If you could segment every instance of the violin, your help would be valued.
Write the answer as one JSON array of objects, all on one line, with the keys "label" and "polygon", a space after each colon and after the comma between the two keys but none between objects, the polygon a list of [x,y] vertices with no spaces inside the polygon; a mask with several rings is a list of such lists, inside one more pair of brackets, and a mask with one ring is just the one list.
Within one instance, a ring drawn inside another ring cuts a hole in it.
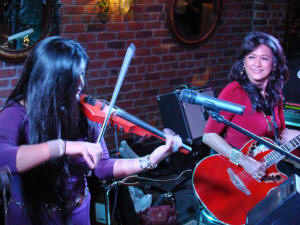
[{"label": "violin", "polygon": [[[145,137],[153,136],[162,140],[165,141],[165,137],[163,132],[152,126],[123,110],[117,107],[113,107],[111,115],[109,119],[109,123],[116,126],[121,131],[127,133],[132,133],[136,134],[140,136],[147,136]],[[82,111],[87,118],[94,122],[98,123],[103,124],[104,121],[109,109],[109,105],[103,100],[98,100],[86,94],[82,94],[80,97],[80,106]],[[188,154],[192,150],[190,146],[183,144],[179,149],[180,153]]]}]

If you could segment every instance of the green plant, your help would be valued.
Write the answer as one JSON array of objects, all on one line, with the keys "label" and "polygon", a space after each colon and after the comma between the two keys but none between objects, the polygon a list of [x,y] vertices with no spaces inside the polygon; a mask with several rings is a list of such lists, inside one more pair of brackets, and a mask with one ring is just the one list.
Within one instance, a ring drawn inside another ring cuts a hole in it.
[{"label": "green plant", "polygon": [[98,15],[99,16],[102,23],[106,23],[108,19],[108,15],[110,6],[110,4],[109,0],[97,0],[96,4],[98,7],[99,8]]}]

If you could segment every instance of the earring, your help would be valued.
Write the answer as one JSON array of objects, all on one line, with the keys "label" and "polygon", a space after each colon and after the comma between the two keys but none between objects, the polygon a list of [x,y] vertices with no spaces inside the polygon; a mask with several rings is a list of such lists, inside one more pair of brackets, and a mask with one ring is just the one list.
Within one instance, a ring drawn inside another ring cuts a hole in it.
[{"label": "earring", "polygon": [[273,64],[273,72],[277,71],[276,70],[276,64]]},{"label": "earring", "polygon": [[241,72],[240,71],[241,77],[243,75],[245,68],[243,63],[243,66]]}]

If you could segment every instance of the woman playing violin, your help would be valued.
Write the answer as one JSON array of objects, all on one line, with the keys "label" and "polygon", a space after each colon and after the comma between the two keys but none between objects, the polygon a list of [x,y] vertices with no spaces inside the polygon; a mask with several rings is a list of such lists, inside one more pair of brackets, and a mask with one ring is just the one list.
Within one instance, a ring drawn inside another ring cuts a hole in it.
[{"label": "woman playing violin", "polygon": [[174,134],[171,130],[165,129],[166,143],[155,149],[149,156],[135,159],[113,159],[109,157],[108,150],[103,139],[100,144],[94,144],[99,133],[100,125],[89,121],[82,113],[79,108],[79,96],[85,84],[85,75],[87,70],[88,56],[79,44],[71,40],[56,36],[44,39],[38,44],[26,59],[21,77],[15,88],[8,98],[0,115],[0,167],[8,164],[13,176],[11,183],[11,194],[8,206],[7,219],[8,224],[75,224],[86,225],[90,224],[89,214],[90,204],[90,195],[88,190],[86,177],[89,169],[93,170],[99,179],[114,177],[118,178],[138,173],[148,169],[155,168],[158,163],[180,147],[182,143],[181,138]]}]

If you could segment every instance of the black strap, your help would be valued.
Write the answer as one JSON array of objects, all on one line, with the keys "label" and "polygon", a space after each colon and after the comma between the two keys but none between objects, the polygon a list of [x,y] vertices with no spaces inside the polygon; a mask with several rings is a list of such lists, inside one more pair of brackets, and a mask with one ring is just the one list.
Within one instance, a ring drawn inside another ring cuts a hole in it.
[{"label": "black strap", "polygon": [[281,143],[278,132],[279,132],[278,129],[278,125],[276,121],[275,115],[274,108],[271,110],[272,112],[273,128],[274,132],[275,142],[278,143],[276,144],[280,146],[281,144]]}]

